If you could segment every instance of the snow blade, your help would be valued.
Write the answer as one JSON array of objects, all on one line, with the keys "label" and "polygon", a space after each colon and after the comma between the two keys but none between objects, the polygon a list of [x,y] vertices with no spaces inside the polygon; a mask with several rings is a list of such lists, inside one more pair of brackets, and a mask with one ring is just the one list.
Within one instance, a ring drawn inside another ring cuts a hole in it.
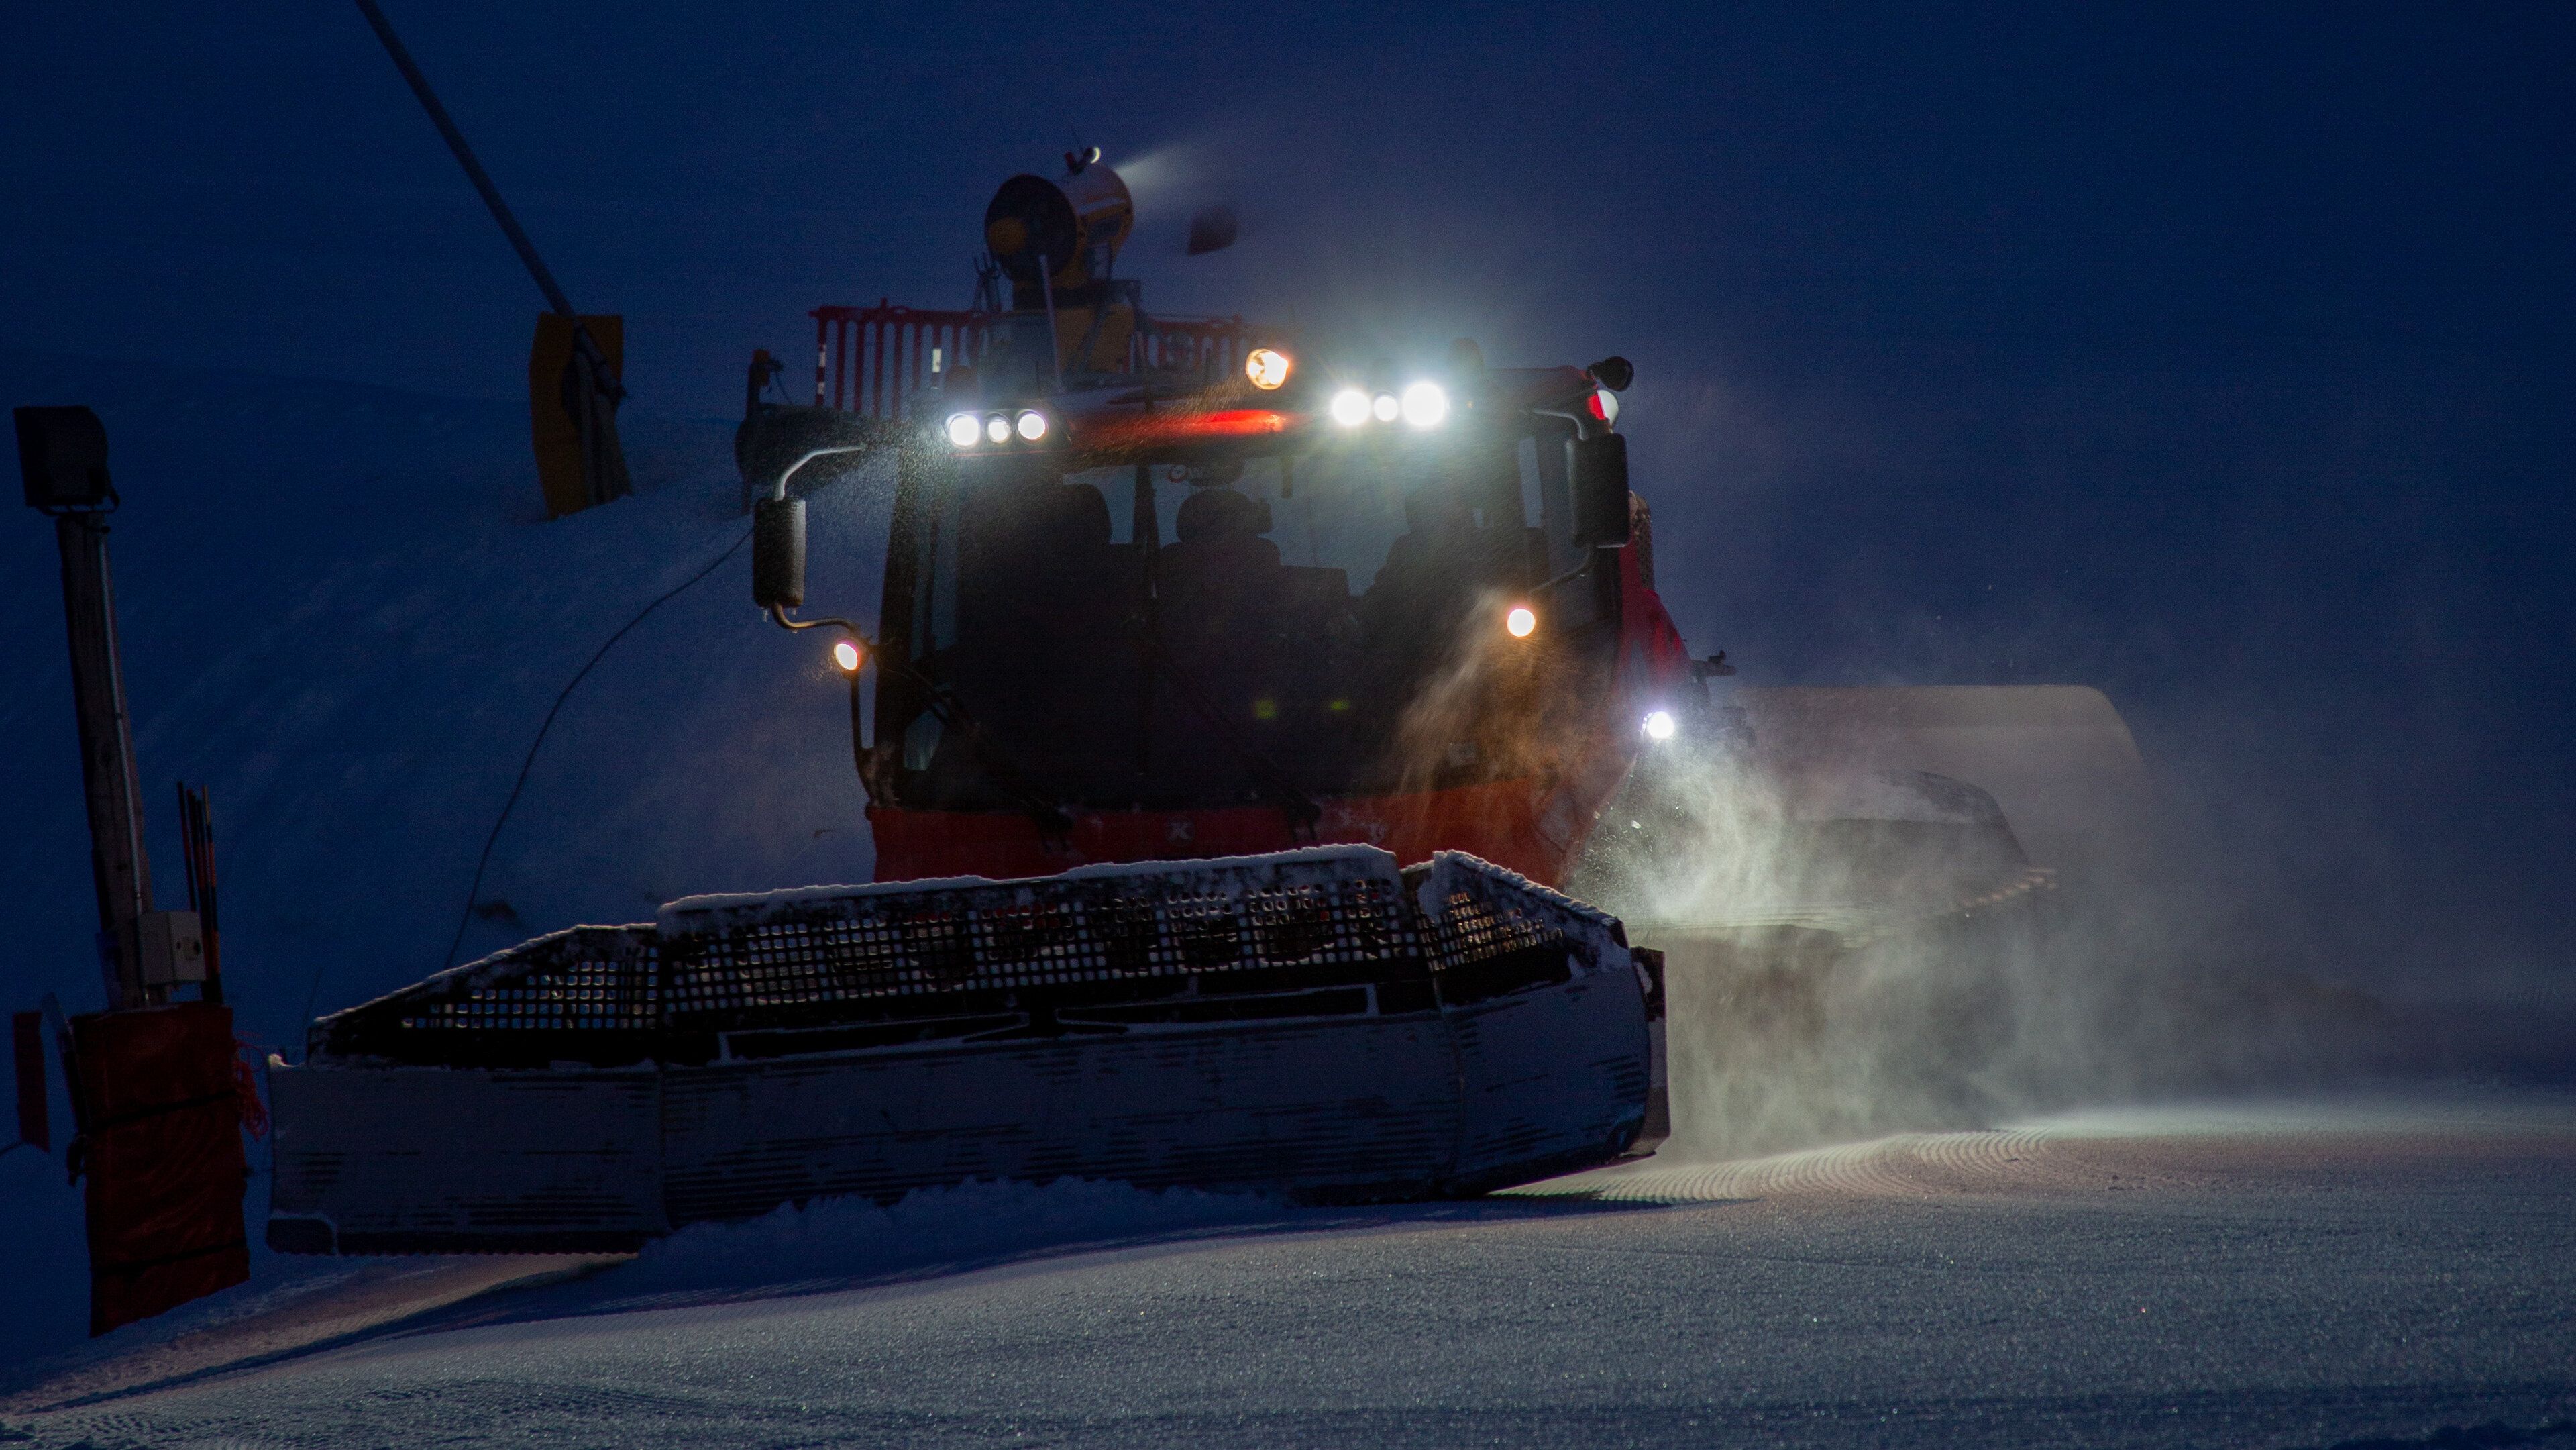
[{"label": "snow blade", "polygon": [[1217,860],[1089,867],[1025,882],[965,879],[682,899],[647,925],[562,931],[316,1023],[306,1064],[272,1073],[278,1168],[269,1242],[287,1252],[620,1250],[692,1221],[751,1218],[787,1203],[845,1194],[890,1201],[914,1189],[984,1179],[1083,1178],[1266,1191],[1315,1200],[1391,1200],[1479,1190],[1607,1160],[1634,1144],[1644,1121],[1650,1062],[1642,978],[1617,921],[1474,858],[1448,852],[1410,871],[1371,847],[1334,847]]}]

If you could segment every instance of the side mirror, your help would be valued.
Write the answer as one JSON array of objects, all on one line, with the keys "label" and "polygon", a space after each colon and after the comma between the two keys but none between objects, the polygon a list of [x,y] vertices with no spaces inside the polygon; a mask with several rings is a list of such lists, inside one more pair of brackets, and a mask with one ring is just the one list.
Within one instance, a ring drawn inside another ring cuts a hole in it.
[{"label": "side mirror", "polygon": [[753,599],[760,609],[793,608],[803,605],[805,593],[806,553],[805,500],[801,498],[761,498],[755,503],[753,533]]},{"label": "side mirror", "polygon": [[1631,510],[1625,437],[1606,433],[1571,442],[1571,480],[1573,500],[1573,543],[1578,547],[1624,547],[1631,539]]}]

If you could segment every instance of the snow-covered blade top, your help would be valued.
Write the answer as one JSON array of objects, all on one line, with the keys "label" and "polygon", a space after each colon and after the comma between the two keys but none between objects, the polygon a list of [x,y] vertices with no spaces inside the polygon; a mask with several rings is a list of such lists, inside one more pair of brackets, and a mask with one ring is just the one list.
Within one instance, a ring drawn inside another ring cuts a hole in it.
[{"label": "snow-covered blade top", "polygon": [[654,925],[578,928],[552,934],[316,1022],[308,1047],[313,1060],[492,1066],[706,1060],[726,1054],[729,1037],[846,1029],[936,1036],[1051,1026],[1058,1012],[1123,1011],[1148,1002],[1306,991],[1363,982],[1418,981],[1422,1000],[1469,1001],[1627,964],[1617,921],[1460,852],[1401,873],[1392,854],[1360,845],[1205,860],[1093,866],[1018,882],[968,878],[682,898],[663,907]]}]

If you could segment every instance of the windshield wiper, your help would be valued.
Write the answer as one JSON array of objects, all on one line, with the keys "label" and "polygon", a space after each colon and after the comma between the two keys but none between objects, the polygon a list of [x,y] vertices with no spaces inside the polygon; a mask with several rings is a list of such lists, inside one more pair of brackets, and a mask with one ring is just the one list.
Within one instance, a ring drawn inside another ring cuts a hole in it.
[{"label": "windshield wiper", "polygon": [[[955,731],[962,740],[982,773],[1008,800],[1036,823],[1043,843],[1052,848],[1067,845],[1075,822],[1069,813],[985,731],[953,687],[907,662],[897,667],[924,689],[925,707],[945,732]],[[882,670],[890,662],[882,654],[877,659]]]}]

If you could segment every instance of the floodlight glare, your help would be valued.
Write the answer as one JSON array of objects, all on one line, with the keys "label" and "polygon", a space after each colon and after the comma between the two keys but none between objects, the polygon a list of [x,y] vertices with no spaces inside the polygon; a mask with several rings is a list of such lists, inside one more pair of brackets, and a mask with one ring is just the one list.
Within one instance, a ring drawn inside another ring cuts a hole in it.
[{"label": "floodlight glare", "polygon": [[946,434],[952,445],[961,449],[973,446],[982,432],[979,420],[971,413],[959,413],[950,416],[946,421]]},{"label": "floodlight glare", "polygon": [[1673,738],[1677,730],[1676,722],[1672,714],[1662,709],[1648,712],[1643,721],[1643,732],[1650,739],[1658,742],[1667,741]]},{"label": "floodlight glare", "polygon": [[985,431],[987,438],[992,442],[997,444],[1007,442],[1011,436],[1011,422],[1005,415],[995,414],[985,421]]},{"label": "floodlight glare", "polygon": [[833,645],[832,651],[835,664],[846,674],[857,675],[862,665],[864,657],[859,645],[848,639],[841,639]]},{"label": "floodlight glare", "polygon": [[1335,423],[1345,427],[1354,427],[1366,422],[1370,414],[1370,401],[1367,394],[1356,388],[1345,388],[1335,394],[1330,403],[1330,415]]},{"label": "floodlight glare", "polygon": [[1421,381],[1408,386],[1401,397],[1400,409],[1405,421],[1413,427],[1425,429],[1437,426],[1445,420],[1449,410],[1449,402],[1444,389],[1429,381]]},{"label": "floodlight glare", "polygon": [[1292,369],[1292,361],[1285,353],[1269,348],[1255,348],[1246,355],[1245,370],[1248,380],[1257,388],[1264,390],[1275,390],[1284,384]]},{"label": "floodlight glare", "polygon": [[1514,638],[1524,639],[1533,635],[1537,621],[1534,611],[1526,605],[1515,605],[1507,612],[1505,623],[1507,631]]},{"label": "floodlight glare", "polygon": [[1033,442],[1043,439],[1048,431],[1048,421],[1044,414],[1031,410],[1022,412],[1017,416],[1016,429],[1022,439]]},{"label": "floodlight glare", "polygon": [[1372,401],[1371,410],[1376,419],[1381,422],[1392,422],[1399,416],[1401,408],[1397,398],[1392,394],[1379,394]]}]

